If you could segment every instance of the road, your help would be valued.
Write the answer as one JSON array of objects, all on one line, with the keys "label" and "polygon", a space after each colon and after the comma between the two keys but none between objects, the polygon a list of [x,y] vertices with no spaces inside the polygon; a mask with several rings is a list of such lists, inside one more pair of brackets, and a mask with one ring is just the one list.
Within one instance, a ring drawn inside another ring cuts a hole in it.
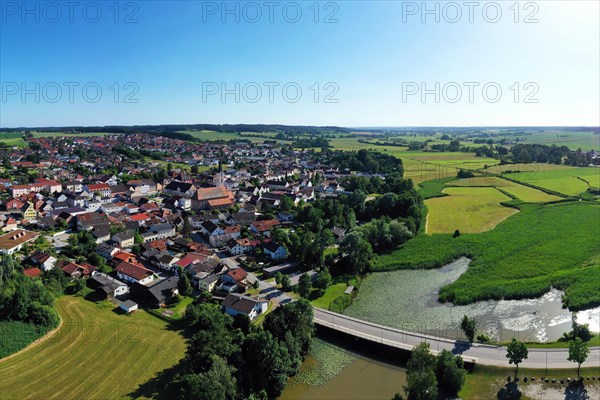
[{"label": "road", "polygon": [[[316,324],[379,343],[403,349],[409,350],[424,341],[429,342],[433,354],[435,354],[444,349],[451,351],[455,354],[460,354],[465,361],[485,365],[511,367],[506,356],[506,348],[502,347],[480,344],[471,344],[461,341],[408,332],[364,321],[344,315],[314,307],[314,319]],[[528,359],[521,363],[520,367],[541,369],[564,368],[576,368],[576,364],[568,360],[568,349],[529,349]],[[586,362],[581,367],[600,367],[600,347],[592,347]]]}]

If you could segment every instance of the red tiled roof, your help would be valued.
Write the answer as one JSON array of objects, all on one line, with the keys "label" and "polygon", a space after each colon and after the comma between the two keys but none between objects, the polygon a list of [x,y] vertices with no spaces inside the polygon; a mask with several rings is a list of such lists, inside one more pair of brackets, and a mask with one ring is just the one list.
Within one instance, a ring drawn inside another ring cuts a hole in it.
[{"label": "red tiled roof", "polygon": [[29,277],[36,277],[41,275],[42,273],[42,271],[38,268],[28,268],[30,269],[26,269],[23,271],[24,275],[28,276]]},{"label": "red tiled roof", "polygon": [[128,276],[132,277],[137,280],[141,280],[147,277],[152,275],[153,273],[152,271],[144,267],[137,265],[135,265],[125,261],[122,261],[116,268],[117,271]]}]

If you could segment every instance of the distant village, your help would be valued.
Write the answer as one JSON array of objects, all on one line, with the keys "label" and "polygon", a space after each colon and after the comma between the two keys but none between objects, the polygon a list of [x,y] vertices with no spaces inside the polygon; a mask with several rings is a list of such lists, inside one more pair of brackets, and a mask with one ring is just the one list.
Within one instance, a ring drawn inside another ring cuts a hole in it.
[{"label": "distant village", "polygon": [[[289,274],[293,285],[302,273],[312,275],[314,271],[300,272],[295,263],[289,261],[286,248],[270,238],[274,228],[294,228],[294,215],[281,206],[282,198],[296,205],[326,196],[334,197],[344,192],[339,179],[351,173],[323,165],[314,152],[289,149],[284,152],[275,142],[253,143],[244,140],[224,143],[200,143],[144,134],[127,134],[110,136],[29,138],[30,147],[3,151],[0,185],[1,206],[0,213],[0,252],[18,258],[25,267],[24,274],[34,279],[46,271],[60,268],[71,280],[85,278],[87,287],[93,290],[96,299],[112,300],[128,313],[140,307],[162,307],[179,299],[179,280],[183,272],[189,277],[194,295],[209,292],[222,302],[223,310],[232,315],[243,313],[253,319],[267,310],[268,304],[289,301],[289,297],[268,295],[269,290],[247,292],[276,283],[264,283],[278,273]],[[83,242],[81,255],[75,256],[64,250],[77,246],[77,241]],[[344,229],[334,229],[337,241],[344,237]],[[248,270],[261,274],[261,284],[254,273]]]}]

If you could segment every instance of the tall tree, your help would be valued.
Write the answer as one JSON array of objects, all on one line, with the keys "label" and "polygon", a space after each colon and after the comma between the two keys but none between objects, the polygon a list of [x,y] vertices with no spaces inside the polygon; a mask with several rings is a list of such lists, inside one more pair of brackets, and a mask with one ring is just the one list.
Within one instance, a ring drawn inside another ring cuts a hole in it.
[{"label": "tall tree", "polygon": [[297,287],[297,292],[301,297],[306,299],[309,298],[310,294],[312,290],[312,282],[311,277],[307,274],[309,273],[305,273],[300,276],[299,281]]},{"label": "tall tree", "polygon": [[344,239],[341,245],[341,249],[345,259],[343,261],[350,273],[357,274],[365,272],[370,266],[371,260],[373,256],[373,251],[371,245],[357,232],[350,232]]},{"label": "tall tree", "polygon": [[435,369],[435,358],[430,352],[430,348],[428,342],[423,342],[414,348],[410,359],[407,366],[407,383],[404,389],[406,395],[409,400],[433,400],[437,399],[438,390]]},{"label": "tall tree", "polygon": [[515,376],[516,378],[518,371],[518,367],[520,363],[528,358],[528,350],[525,344],[519,341],[515,338],[513,338],[507,347],[507,352],[506,356],[509,360],[509,364],[516,364]]},{"label": "tall tree", "polygon": [[461,328],[463,331],[466,337],[468,338],[469,342],[473,342],[476,332],[476,321],[474,318],[470,318],[466,315],[464,315],[462,320],[461,323]]},{"label": "tall tree", "polygon": [[578,336],[577,338],[569,343],[569,353],[568,360],[574,362],[578,364],[577,373],[580,379],[580,370],[581,366],[586,360],[589,354],[589,349],[587,343],[583,342]]}]

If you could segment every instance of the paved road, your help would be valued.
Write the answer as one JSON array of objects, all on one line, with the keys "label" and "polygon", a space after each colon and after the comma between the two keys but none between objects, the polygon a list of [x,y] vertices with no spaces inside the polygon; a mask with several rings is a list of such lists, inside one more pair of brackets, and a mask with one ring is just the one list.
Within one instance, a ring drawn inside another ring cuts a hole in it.
[{"label": "paved road", "polygon": [[[443,349],[449,350],[456,354],[461,354],[465,361],[486,365],[511,367],[506,356],[506,348],[502,347],[478,344],[469,344],[465,342],[407,332],[364,321],[326,310],[314,308],[314,318],[316,324],[323,326],[376,342],[408,350],[424,341],[429,342],[432,352],[436,354]],[[543,369],[548,368],[576,368],[576,364],[567,360],[568,356],[568,349],[529,349],[529,358],[519,366],[523,367]],[[592,347],[584,367],[600,367],[600,347]]]}]

